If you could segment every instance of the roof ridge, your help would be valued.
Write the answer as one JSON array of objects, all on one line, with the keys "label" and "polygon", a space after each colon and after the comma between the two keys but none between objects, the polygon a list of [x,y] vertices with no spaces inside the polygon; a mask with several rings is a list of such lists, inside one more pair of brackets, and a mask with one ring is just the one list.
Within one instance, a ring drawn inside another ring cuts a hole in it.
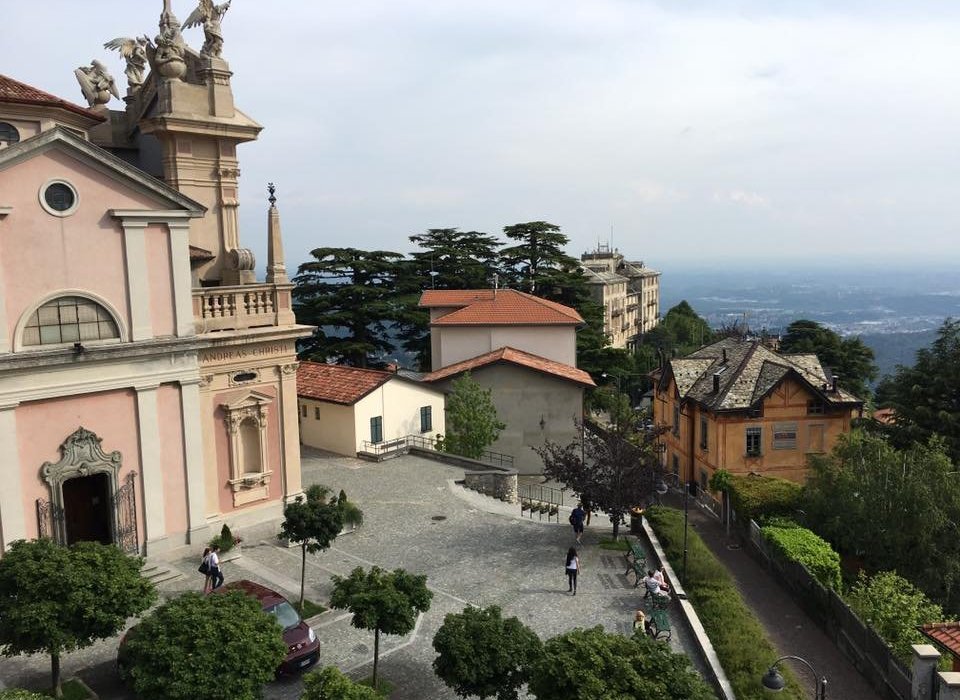
[{"label": "roof ridge", "polygon": [[[7,75],[0,73],[0,101],[5,101],[24,104],[48,104],[55,105],[76,113],[102,121],[106,121],[106,117],[82,106]],[[12,84],[6,92],[4,89],[4,83]],[[18,96],[17,92],[27,93]],[[29,93],[36,93],[31,97]]]},{"label": "roof ridge", "polygon": [[393,373],[386,370],[380,370],[372,368],[366,368],[356,367],[349,365],[342,365],[335,363],[312,361],[314,360],[303,360],[300,364],[307,365],[320,366],[339,369],[350,370],[379,374],[392,375]]}]

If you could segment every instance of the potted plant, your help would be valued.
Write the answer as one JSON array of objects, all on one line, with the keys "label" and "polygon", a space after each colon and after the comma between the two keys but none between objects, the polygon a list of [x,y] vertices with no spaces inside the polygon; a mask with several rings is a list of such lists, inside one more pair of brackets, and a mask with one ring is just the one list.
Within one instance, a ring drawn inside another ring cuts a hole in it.
[{"label": "potted plant", "polygon": [[337,506],[340,512],[342,522],[347,532],[353,531],[359,528],[363,521],[363,511],[355,504],[349,501],[344,490],[341,490],[337,499]]},{"label": "potted plant", "polygon": [[224,523],[221,529],[220,534],[211,539],[207,546],[219,546],[220,560],[224,562],[233,560],[239,558],[242,554],[242,538],[233,535],[228,525]]}]

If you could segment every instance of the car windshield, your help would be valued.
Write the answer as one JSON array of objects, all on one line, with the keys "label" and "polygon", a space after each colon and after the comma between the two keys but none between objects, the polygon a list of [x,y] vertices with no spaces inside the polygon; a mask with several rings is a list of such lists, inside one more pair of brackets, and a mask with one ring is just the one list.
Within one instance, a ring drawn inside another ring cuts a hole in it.
[{"label": "car windshield", "polygon": [[292,628],[298,625],[301,620],[299,615],[290,603],[285,601],[276,605],[266,609],[266,612],[274,616],[278,624],[285,630]]}]

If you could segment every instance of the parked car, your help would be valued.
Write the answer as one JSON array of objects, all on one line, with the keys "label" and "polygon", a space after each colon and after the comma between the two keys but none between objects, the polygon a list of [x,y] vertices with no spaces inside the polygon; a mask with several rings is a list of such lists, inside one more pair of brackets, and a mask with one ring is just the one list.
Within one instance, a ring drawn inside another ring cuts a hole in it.
[{"label": "parked car", "polygon": [[[283,639],[287,646],[287,655],[277,670],[278,675],[295,673],[311,667],[318,661],[320,643],[313,629],[303,621],[296,609],[278,592],[248,580],[239,580],[227,584],[213,591],[211,595],[233,590],[238,590],[256,599],[264,611],[275,618],[277,622],[283,629]],[[136,634],[138,626],[135,625],[128,630],[121,640],[117,656],[117,670],[122,680],[127,681],[129,676],[127,668],[129,664],[125,650],[126,642]]]}]

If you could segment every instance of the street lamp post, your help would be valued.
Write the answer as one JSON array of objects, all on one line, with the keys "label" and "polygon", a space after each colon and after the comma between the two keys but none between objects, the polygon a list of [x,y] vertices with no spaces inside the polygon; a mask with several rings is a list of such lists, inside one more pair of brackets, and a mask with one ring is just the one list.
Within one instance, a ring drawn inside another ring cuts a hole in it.
[{"label": "street lamp post", "polygon": [[814,700],[826,700],[827,680],[825,676],[820,676],[810,663],[801,657],[792,655],[787,655],[779,658],[772,664],[761,680],[762,686],[767,689],[775,692],[779,692],[784,688],[786,684],[785,680],[776,667],[783,661],[788,659],[798,661],[807,667],[817,680],[817,684],[815,688],[815,693]]}]

